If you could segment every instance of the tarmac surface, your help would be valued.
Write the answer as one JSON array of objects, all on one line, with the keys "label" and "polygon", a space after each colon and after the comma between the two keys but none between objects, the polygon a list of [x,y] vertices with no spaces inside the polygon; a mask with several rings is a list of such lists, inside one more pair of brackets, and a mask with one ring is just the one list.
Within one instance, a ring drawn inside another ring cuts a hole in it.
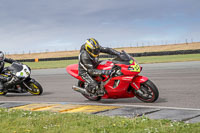
[{"label": "tarmac surface", "polygon": [[167,119],[180,121],[195,122],[200,122],[200,103],[199,105],[200,97],[200,61],[195,61],[191,62],[186,62],[166,63],[146,64],[142,64],[143,68],[141,75],[146,76],[155,83],[159,90],[160,95],[158,100],[154,103],[144,103],[140,101],[136,98],[122,99],[103,99],[98,102],[94,102],[90,101],[85,98],[80,94],[76,92],[71,89],[72,85],[76,84],[77,80],[66,73],[65,69],[54,69],[32,70],[32,77],[36,79],[43,86],[44,92],[42,96],[33,96],[29,94],[23,94],[9,93],[5,96],[0,96],[0,107],[6,107],[11,108],[17,105],[24,105],[36,103],[52,103],[50,104],[60,103],[66,106],[71,105],[79,105],[108,106],[112,106],[116,109],[107,109],[95,112],[94,114],[111,115],[119,115],[123,116],[130,117],[145,115],[150,118],[157,119]]}]

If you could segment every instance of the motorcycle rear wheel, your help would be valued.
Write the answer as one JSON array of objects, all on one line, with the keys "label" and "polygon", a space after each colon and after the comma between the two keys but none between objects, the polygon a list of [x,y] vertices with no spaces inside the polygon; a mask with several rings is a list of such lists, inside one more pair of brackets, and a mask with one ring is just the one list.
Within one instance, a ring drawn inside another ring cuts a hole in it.
[{"label": "motorcycle rear wheel", "polygon": [[143,93],[142,95],[137,94],[137,93],[135,94],[138,99],[144,102],[151,103],[155,102],[158,98],[159,96],[159,92],[157,88],[153,82],[149,80],[145,81],[147,82],[142,83],[140,89]]},{"label": "motorcycle rear wheel", "polygon": [[[84,97],[91,101],[97,101],[101,100],[101,96],[90,96],[83,94],[82,94]],[[84,82],[80,81],[78,81],[78,86],[80,87],[84,87]]]},{"label": "motorcycle rear wheel", "polygon": [[27,88],[27,91],[33,95],[41,95],[43,93],[43,89],[41,85],[36,81],[29,81],[29,82],[25,84],[27,84],[30,89],[31,87],[31,90]]}]

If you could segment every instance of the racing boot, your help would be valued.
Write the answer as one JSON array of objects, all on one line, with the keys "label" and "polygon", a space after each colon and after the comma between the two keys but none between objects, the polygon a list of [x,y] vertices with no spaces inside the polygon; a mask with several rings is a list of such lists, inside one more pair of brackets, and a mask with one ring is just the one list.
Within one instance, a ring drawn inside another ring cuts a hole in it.
[{"label": "racing boot", "polygon": [[8,81],[9,81],[10,78],[2,75],[0,75],[0,82],[4,83]]},{"label": "racing boot", "polygon": [[4,83],[10,80],[10,78],[8,77],[6,77],[2,75],[0,75],[0,92],[4,92],[5,91],[5,87],[3,83]]},{"label": "racing boot", "polygon": [[13,77],[6,80],[8,81],[4,83],[4,87],[7,88],[11,87],[19,80],[15,77]]},{"label": "racing boot", "polygon": [[96,82],[92,82],[90,83],[85,87],[88,93],[95,94],[96,94],[96,93],[99,88],[97,83]]},{"label": "racing boot", "polygon": [[101,89],[98,89],[97,92],[98,97],[99,96],[103,96],[105,93],[105,91]]}]

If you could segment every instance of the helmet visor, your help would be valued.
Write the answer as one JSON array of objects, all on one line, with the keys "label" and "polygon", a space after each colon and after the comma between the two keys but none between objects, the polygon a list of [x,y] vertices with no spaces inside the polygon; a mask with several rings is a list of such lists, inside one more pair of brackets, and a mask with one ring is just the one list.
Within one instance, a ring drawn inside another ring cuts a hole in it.
[{"label": "helmet visor", "polygon": [[93,50],[93,54],[95,55],[99,55],[100,51],[100,48],[97,48]]}]

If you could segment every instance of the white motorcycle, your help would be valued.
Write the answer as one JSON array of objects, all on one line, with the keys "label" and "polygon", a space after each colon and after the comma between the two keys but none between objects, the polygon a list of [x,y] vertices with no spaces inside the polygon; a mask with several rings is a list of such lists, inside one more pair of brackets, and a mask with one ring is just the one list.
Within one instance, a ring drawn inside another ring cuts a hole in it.
[{"label": "white motorcycle", "polygon": [[34,79],[30,77],[31,73],[31,69],[27,65],[17,62],[15,62],[10,65],[12,66],[7,67],[6,66],[1,75],[11,78],[9,79],[12,79],[4,84],[7,84],[6,87],[3,92],[0,92],[0,95],[5,95],[10,92],[13,93],[26,93],[28,92],[34,95],[41,95],[43,93],[43,89],[41,85]]}]

